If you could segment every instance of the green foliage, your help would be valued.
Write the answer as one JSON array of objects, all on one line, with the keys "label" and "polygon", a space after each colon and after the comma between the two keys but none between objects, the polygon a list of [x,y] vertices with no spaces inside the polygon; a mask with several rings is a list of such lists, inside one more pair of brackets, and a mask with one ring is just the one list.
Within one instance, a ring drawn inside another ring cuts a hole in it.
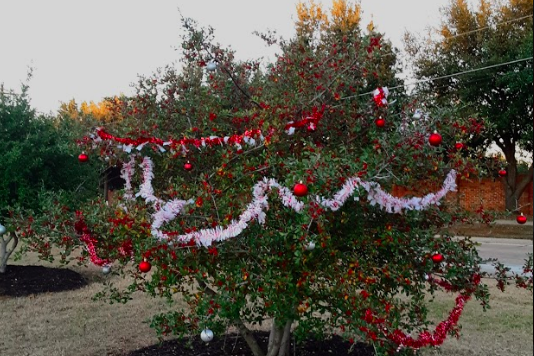
[{"label": "green foliage", "polygon": [[27,91],[27,87],[23,87],[21,95],[10,92],[0,94],[0,156],[0,214],[5,215],[9,206],[16,206],[37,211],[42,208],[42,200],[40,196],[49,192],[62,190],[76,200],[94,196],[98,188],[98,170],[95,170],[95,163],[84,166],[78,162],[74,139],[79,137],[80,133],[86,130],[75,122],[59,118],[55,119],[44,115],[38,114],[31,107]]}]

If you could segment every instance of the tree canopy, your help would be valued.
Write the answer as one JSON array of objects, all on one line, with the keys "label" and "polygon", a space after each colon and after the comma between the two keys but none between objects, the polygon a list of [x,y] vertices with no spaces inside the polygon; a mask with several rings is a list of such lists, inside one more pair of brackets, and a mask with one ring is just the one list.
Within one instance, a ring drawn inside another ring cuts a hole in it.
[{"label": "tree canopy", "polygon": [[93,197],[98,188],[98,170],[94,170],[93,164],[83,166],[79,164],[73,151],[75,147],[75,138],[87,129],[72,121],[38,114],[31,106],[27,86],[23,86],[21,94],[10,91],[0,93],[0,153],[0,200],[2,204],[0,211],[5,214],[9,207],[18,206],[24,208],[39,210],[41,206],[41,200],[40,195],[50,191],[58,191],[62,190],[76,195],[76,199],[82,199],[89,196]]}]

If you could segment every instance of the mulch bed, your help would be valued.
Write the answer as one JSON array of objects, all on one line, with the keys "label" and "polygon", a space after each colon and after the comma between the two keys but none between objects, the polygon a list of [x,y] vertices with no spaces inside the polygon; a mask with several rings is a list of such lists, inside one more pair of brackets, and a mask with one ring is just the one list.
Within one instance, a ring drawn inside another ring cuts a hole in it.
[{"label": "mulch bed", "polygon": [[[179,341],[177,340],[165,341],[158,345],[151,346],[131,352],[126,356],[176,356],[174,355],[186,356],[252,356],[245,341],[238,335],[234,334],[215,338],[209,343],[202,342],[199,337],[188,340]],[[339,355],[360,356],[375,356],[374,350],[369,344],[359,343],[354,344],[350,353],[351,344],[338,336],[335,336],[328,340],[318,340],[310,339],[298,344],[291,344],[290,355],[307,356],[335,356]],[[268,341],[268,333],[262,331],[254,332],[257,341],[265,348]]]},{"label": "mulch bed", "polygon": [[0,275],[0,297],[22,297],[36,294],[66,291],[78,289],[87,285],[87,281],[78,272],[63,268],[52,268],[30,265],[26,266],[22,265],[8,265],[6,272]]}]

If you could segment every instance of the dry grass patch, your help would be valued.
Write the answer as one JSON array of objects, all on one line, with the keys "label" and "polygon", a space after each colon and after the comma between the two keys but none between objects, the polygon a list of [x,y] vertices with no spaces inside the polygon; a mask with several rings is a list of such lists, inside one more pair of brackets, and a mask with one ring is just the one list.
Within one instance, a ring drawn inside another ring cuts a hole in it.
[{"label": "dry grass patch", "polygon": [[[124,285],[128,282],[113,276],[104,277],[98,267],[79,268],[72,265],[70,268],[84,275],[90,282],[88,286],[78,290],[18,298],[4,298],[0,300],[1,311],[0,328],[2,335],[0,342],[0,356],[69,356],[73,355],[84,356],[123,355],[131,351],[156,343],[157,339],[154,332],[145,321],[158,312],[167,311],[168,307],[162,299],[154,299],[142,293],[137,294],[133,300],[126,304],[117,304],[111,305],[103,301],[95,302],[90,299],[103,288],[99,281],[103,278],[116,278],[117,284]],[[469,301],[461,320],[463,326],[462,337],[458,340],[448,339],[440,350],[425,350],[424,355],[464,356],[511,355],[533,355],[533,304],[532,295],[527,291],[511,288],[504,294],[492,287],[492,308],[484,313],[476,301]],[[438,321],[446,318],[454,303],[454,296],[450,295],[440,294],[432,304],[433,317]],[[35,257],[27,256],[17,264],[39,264]],[[493,281],[486,281],[491,286]]]},{"label": "dry grass patch", "polygon": [[458,224],[448,229],[449,233],[459,236],[486,237],[522,239],[528,239],[532,240],[533,236],[533,229],[532,225],[506,224],[491,224],[489,225],[476,223],[474,224]]},{"label": "dry grass patch", "polygon": [[[490,286],[491,300],[490,304],[491,308],[485,312],[476,300],[472,300],[467,303],[461,319],[462,330],[460,339],[448,338],[439,350],[429,350],[426,354],[430,355],[465,356],[481,356],[485,355],[500,356],[524,356],[533,354],[533,298],[531,293],[525,290],[509,287],[507,291],[502,293],[495,286],[495,282],[491,280],[483,281]],[[439,294],[430,308],[433,313],[434,320],[444,320],[454,305],[454,301],[451,295]]]}]

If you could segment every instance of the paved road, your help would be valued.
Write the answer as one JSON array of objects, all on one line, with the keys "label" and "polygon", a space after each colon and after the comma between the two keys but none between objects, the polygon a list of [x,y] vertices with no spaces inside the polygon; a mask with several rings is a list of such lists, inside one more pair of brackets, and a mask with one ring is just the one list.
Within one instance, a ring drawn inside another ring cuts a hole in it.
[{"label": "paved road", "polygon": [[[533,253],[533,241],[525,239],[513,239],[493,238],[475,237],[471,239],[481,244],[477,248],[479,254],[483,259],[496,258],[505,265],[511,268],[513,272],[518,272],[522,271],[522,267],[527,257],[528,253]],[[483,266],[483,270],[490,272],[494,270],[490,262],[490,264]]]}]

